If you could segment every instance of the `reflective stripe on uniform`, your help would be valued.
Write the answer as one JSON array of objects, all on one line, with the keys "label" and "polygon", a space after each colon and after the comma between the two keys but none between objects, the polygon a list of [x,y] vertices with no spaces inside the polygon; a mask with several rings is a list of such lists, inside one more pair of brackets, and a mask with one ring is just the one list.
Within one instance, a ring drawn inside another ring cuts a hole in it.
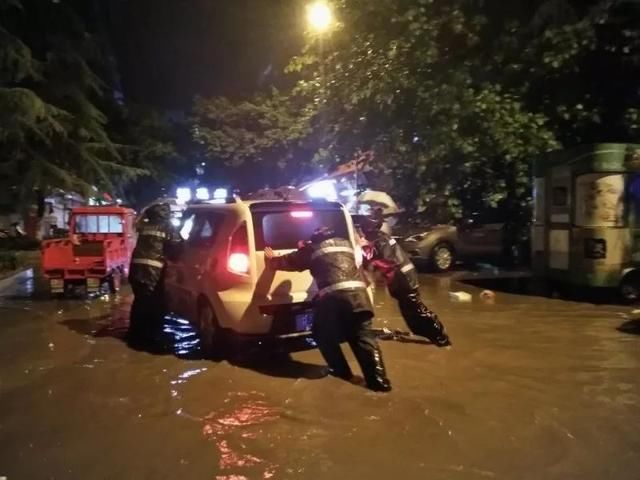
[{"label": "reflective stripe on uniform", "polygon": [[416,268],[415,267],[413,264],[409,263],[401,267],[400,271],[403,273],[406,273]]},{"label": "reflective stripe on uniform", "polygon": [[144,236],[153,236],[165,239],[167,237],[166,233],[160,230],[154,229],[143,229],[138,232],[139,235]]},{"label": "reflective stripe on uniform", "polygon": [[132,264],[136,264],[145,265],[157,268],[164,268],[164,265],[165,266],[163,262],[149,259],[145,259],[136,258],[132,259]]},{"label": "reflective stripe on uniform", "polygon": [[349,247],[344,247],[336,246],[334,247],[325,247],[318,250],[314,252],[311,256],[312,260],[321,256],[332,253],[350,253],[355,255],[354,250]]},{"label": "reflective stripe on uniform", "polygon": [[326,287],[322,289],[318,292],[318,295],[321,296],[335,291],[353,289],[366,289],[367,285],[361,281],[343,281],[345,282],[340,282]]}]

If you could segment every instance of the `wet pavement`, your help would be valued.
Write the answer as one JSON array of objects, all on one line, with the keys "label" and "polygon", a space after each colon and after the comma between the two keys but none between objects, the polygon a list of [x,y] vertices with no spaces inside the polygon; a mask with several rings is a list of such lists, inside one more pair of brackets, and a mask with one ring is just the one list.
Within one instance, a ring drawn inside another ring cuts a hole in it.
[{"label": "wet pavement", "polygon": [[[394,391],[390,394],[375,394],[340,380],[321,376],[323,363],[316,349],[296,352],[289,358],[260,356],[250,362],[202,360],[195,333],[179,319],[168,319],[167,326],[176,340],[171,349],[152,352],[131,350],[121,339],[126,327],[127,294],[115,299],[53,301],[17,295],[0,300],[0,475],[10,479],[206,479],[213,480],[274,479],[521,479],[640,479],[640,324],[624,318],[627,308],[498,293],[494,305],[479,303],[477,288],[458,286],[474,295],[474,303],[451,303],[446,288],[423,288],[428,303],[439,313],[455,344],[450,351],[419,343],[388,341],[381,342]],[[395,308],[384,293],[378,292],[378,327],[405,328]]]}]

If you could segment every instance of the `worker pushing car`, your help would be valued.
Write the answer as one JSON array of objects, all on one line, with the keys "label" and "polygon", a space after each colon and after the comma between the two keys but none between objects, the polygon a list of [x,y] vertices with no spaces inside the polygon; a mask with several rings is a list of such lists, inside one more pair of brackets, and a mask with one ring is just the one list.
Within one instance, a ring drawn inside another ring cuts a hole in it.
[{"label": "worker pushing car", "polygon": [[353,246],[349,240],[337,236],[334,231],[324,227],[316,230],[308,242],[301,242],[297,251],[281,256],[276,256],[270,247],[264,249],[269,268],[276,270],[295,271],[309,270],[319,289],[318,295],[314,300],[314,314],[313,335],[332,375],[353,382],[354,376],[341,349],[340,344],[344,339],[348,342],[361,368],[367,387],[375,391],[391,391],[391,384],[387,377],[382,355],[375,334],[371,329],[373,314],[373,307],[367,292],[367,285],[362,279],[356,260]]},{"label": "worker pushing car", "polygon": [[153,341],[162,328],[165,313],[164,288],[164,277],[167,257],[174,255],[181,240],[171,224],[171,210],[168,203],[156,203],[145,209],[138,224],[138,239],[132,256],[129,274],[129,280],[134,294],[134,298],[131,310],[129,330],[128,334],[131,341],[136,342]]},{"label": "worker pushing car", "polygon": [[362,246],[364,254],[365,263],[383,275],[391,296],[397,300],[399,308],[404,319],[412,333],[428,338],[432,343],[439,347],[451,346],[451,342],[438,316],[425,305],[420,297],[418,276],[414,265],[399,244],[389,235],[381,230],[379,219],[360,216],[356,221],[366,240]]}]

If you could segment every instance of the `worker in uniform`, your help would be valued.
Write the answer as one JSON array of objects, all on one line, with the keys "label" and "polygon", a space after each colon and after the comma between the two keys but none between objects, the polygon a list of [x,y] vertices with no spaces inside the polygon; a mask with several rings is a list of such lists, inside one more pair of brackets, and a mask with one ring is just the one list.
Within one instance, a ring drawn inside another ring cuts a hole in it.
[{"label": "worker in uniform", "polygon": [[164,276],[167,256],[173,255],[181,242],[170,221],[171,213],[170,206],[166,203],[155,203],[146,209],[137,225],[138,239],[132,255],[129,273],[129,281],[133,290],[134,298],[130,314],[129,337],[134,342],[155,340],[157,334],[161,333],[165,314],[164,287]]},{"label": "worker in uniform", "polygon": [[315,231],[310,240],[301,244],[295,252],[282,256],[274,256],[273,250],[268,247],[264,250],[268,266],[274,270],[297,271],[310,270],[319,290],[314,302],[314,322],[312,332],[320,351],[328,365],[332,375],[353,382],[355,378],[341,349],[340,342],[347,340],[361,368],[367,387],[375,391],[390,391],[391,387],[375,335],[371,330],[373,307],[356,261],[353,247],[350,241],[337,237],[332,230],[324,227]]},{"label": "worker in uniform", "polygon": [[366,217],[360,217],[355,220],[368,243],[362,246],[366,264],[382,274],[392,297],[397,300],[400,311],[407,325],[413,334],[427,338],[438,347],[446,347],[452,345],[443,325],[436,314],[430,310],[423,302],[420,297],[418,276],[415,267],[402,247],[388,234],[380,230],[380,220]]}]

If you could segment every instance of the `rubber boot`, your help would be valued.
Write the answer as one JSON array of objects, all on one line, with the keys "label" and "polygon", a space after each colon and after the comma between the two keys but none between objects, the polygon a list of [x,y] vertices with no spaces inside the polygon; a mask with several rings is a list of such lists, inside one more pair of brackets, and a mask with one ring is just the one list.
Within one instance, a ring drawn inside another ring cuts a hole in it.
[{"label": "rubber boot", "polygon": [[383,360],[381,351],[377,345],[374,349],[368,352],[367,359],[362,359],[361,366],[367,387],[368,388],[373,391],[380,392],[388,392],[392,390],[391,383],[386,374],[386,369]]},{"label": "rubber boot", "polygon": [[445,330],[444,325],[440,321],[437,314],[429,310],[425,316],[425,320],[429,321],[431,334],[428,337],[431,342],[435,345],[439,347],[444,347],[451,346],[452,344]]}]

